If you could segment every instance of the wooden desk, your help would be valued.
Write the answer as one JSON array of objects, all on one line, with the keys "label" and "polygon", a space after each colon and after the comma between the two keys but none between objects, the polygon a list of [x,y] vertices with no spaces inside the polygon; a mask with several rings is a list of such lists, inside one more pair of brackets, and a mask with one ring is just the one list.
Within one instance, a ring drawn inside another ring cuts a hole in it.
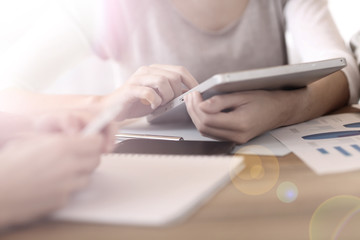
[{"label": "wooden desk", "polygon": [[[85,239],[205,239],[274,239],[299,240],[309,239],[309,229],[311,219],[314,213],[323,202],[337,195],[349,195],[360,196],[360,171],[322,176],[317,176],[292,153],[284,157],[278,158],[279,166],[279,177],[275,186],[265,194],[254,196],[247,195],[238,190],[234,185],[230,184],[185,222],[167,227],[155,228],[120,226],[85,224],[63,222],[45,221],[10,231],[0,236],[2,240],[25,240],[57,239],[61,240],[70,239],[80,240]],[[276,194],[276,190],[279,184],[285,181],[290,181],[296,185],[299,191],[297,199],[291,203],[284,203],[279,200]],[[341,234],[339,239],[360,239],[360,228],[355,226],[360,226],[360,213],[350,220],[350,227],[345,227]],[[261,157],[264,167],[272,161],[272,157]],[[356,108],[345,112],[359,112]],[[326,231],[333,231],[329,227]]]},{"label": "wooden desk", "polygon": [[[72,239],[202,239],[309,239],[309,226],[312,215],[322,202],[337,195],[351,195],[360,196],[360,175],[359,171],[341,174],[318,176],[308,169],[294,154],[279,158],[280,172],[278,182],[269,192],[258,196],[249,196],[239,191],[234,185],[230,184],[189,219],[183,223],[168,227],[154,228],[85,224],[62,222],[45,221],[11,231],[0,236],[4,240],[24,240],[57,239],[61,240]],[[283,203],[277,198],[276,191],[278,184],[284,181],[291,181],[297,186],[299,191],[298,197],[293,203]],[[343,233],[354,237],[348,239],[358,239],[360,235],[360,229],[352,228]],[[262,157],[263,163],[266,167],[268,157]]]}]

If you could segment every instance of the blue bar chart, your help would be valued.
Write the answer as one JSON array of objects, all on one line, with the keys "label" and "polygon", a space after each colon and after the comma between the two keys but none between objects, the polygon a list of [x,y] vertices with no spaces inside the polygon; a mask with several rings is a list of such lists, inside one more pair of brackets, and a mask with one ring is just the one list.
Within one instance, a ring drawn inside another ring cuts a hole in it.
[{"label": "blue bar chart", "polygon": [[351,171],[360,169],[360,114],[354,113],[349,113],[345,114],[341,114],[324,116],[310,121],[282,128],[273,131],[270,133],[293,152],[313,170],[318,174],[325,174]]}]

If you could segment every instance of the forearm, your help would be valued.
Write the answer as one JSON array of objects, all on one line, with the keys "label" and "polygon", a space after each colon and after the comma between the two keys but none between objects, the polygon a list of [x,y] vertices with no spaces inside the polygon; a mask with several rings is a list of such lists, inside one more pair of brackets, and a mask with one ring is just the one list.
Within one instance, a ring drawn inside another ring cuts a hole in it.
[{"label": "forearm", "polygon": [[284,126],[293,124],[309,120],[320,116],[345,106],[348,102],[350,94],[349,93],[348,83],[345,75],[341,70],[310,85],[306,88],[287,93],[284,102],[286,102],[286,116],[288,116],[281,125]]},{"label": "forearm", "polygon": [[102,97],[94,95],[56,95],[42,94],[20,89],[14,88],[10,88],[0,92],[0,111],[13,113],[17,114],[21,114],[32,115],[45,112],[54,111],[54,109],[69,109],[86,108],[100,103]]},{"label": "forearm", "polygon": [[352,54],[346,46],[329,11],[326,0],[293,0],[288,2],[285,11],[287,29],[291,34],[293,38],[295,47],[301,58],[301,62],[306,62],[341,57],[346,59],[347,65],[346,67],[342,69],[346,76],[348,81],[349,90],[350,94],[349,99],[349,103],[355,103],[358,101],[360,90],[360,85],[358,67]]},{"label": "forearm", "polygon": [[0,112],[0,146],[3,144],[7,141],[15,137],[19,133],[31,130],[33,127],[33,123],[30,118],[23,116],[10,114],[2,112]]}]

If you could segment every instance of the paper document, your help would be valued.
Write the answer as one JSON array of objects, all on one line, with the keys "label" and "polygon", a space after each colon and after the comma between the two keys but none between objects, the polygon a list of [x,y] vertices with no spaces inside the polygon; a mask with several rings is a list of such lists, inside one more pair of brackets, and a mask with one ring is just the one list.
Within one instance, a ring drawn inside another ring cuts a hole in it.
[{"label": "paper document", "polygon": [[313,170],[318,174],[324,174],[344,172],[360,169],[360,114],[352,113],[340,114],[321,117],[307,122],[274,130],[270,133],[279,140],[292,151],[301,159]]},{"label": "paper document", "polygon": [[213,196],[217,191],[231,180],[230,173],[234,174],[239,172],[244,168],[241,156],[193,156],[171,155],[141,155],[111,154],[103,157],[101,164],[94,174],[91,183],[87,188],[75,195],[69,205],[54,214],[54,219],[88,222],[116,224],[158,226],[173,223],[184,219]]},{"label": "paper document", "polygon": [[[121,127],[120,132],[123,133],[148,134],[158,135],[173,136],[181,137],[185,140],[202,141],[217,141],[207,137],[202,136],[200,133],[192,123],[182,123],[164,124],[152,125],[147,122],[145,118],[141,118],[134,122],[125,126]],[[252,150],[246,154],[268,155],[270,151],[274,156],[285,156],[291,152],[281,143],[276,139],[269,133],[266,133],[253,139],[247,143],[236,147],[233,152],[234,153],[242,148],[246,146],[248,150]],[[259,148],[258,146],[262,146],[264,148]],[[255,148],[251,148],[252,145]]]}]

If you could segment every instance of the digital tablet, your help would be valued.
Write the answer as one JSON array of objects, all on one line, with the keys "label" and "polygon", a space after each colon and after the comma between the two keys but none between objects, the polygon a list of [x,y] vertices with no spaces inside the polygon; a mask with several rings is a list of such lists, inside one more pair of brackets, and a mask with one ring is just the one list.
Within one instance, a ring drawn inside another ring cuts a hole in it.
[{"label": "digital tablet", "polygon": [[178,97],[166,104],[158,108],[146,118],[151,123],[181,122],[189,119],[184,101],[184,96],[190,92],[197,91],[201,93],[203,98],[206,99],[219,94],[229,93],[241,91],[258,90],[276,90],[280,89],[289,90],[305,87],[309,84],[339,70],[346,66],[346,60],[343,58],[336,58],[327,60],[280,66],[251,70],[218,74],[210,78]]},{"label": "digital tablet", "polygon": [[159,154],[182,155],[209,155],[228,154],[232,151],[236,144],[233,142],[207,141],[174,141],[154,139],[128,139],[116,144],[115,148],[113,153],[117,153],[142,154]]}]

